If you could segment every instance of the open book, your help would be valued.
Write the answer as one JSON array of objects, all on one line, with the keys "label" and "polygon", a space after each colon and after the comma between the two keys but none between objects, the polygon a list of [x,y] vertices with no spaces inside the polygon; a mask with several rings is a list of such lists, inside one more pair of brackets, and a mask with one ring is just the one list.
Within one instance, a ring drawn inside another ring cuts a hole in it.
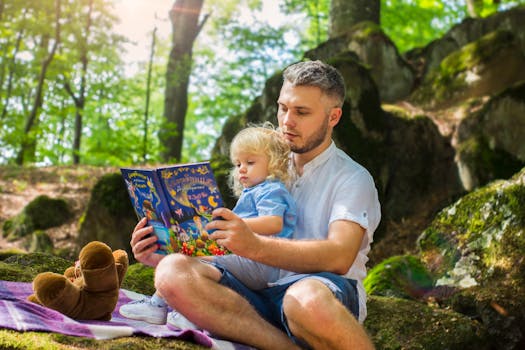
[{"label": "open book", "polygon": [[223,206],[223,201],[209,162],[183,164],[153,169],[129,168],[120,168],[135,211],[139,218],[147,217],[149,225],[154,226],[154,232],[158,238],[157,243],[159,247],[156,253],[163,254],[168,254],[172,252],[181,252],[191,256],[214,255],[222,255],[228,252],[209,238],[208,233],[204,228],[212,218],[211,212],[216,208]]}]

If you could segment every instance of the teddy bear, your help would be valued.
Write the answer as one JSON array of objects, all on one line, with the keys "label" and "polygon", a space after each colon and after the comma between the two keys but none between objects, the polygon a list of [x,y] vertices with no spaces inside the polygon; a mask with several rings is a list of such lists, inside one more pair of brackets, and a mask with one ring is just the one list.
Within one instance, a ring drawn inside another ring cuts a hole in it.
[{"label": "teddy bear", "polygon": [[104,243],[98,241],[94,241],[87,244],[81,249],[78,260],[75,265],[68,268],[63,275],[51,272],[44,272],[37,275],[34,279],[32,284],[34,293],[27,298],[30,301],[55,310],[71,318],[78,320],[102,320],[107,321],[111,319],[111,315],[117,304],[120,287],[128,267],[129,262],[127,253],[123,250],[112,251],[110,247]]}]

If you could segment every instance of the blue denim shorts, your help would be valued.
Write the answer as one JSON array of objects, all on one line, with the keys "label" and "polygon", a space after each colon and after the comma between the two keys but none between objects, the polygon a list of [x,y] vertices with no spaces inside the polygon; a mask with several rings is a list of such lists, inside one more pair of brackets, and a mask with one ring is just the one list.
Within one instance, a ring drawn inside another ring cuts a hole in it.
[{"label": "blue denim shorts", "polygon": [[307,345],[302,343],[292,335],[288,327],[282,307],[283,299],[286,291],[291,285],[300,280],[307,279],[314,279],[318,280],[327,286],[338,300],[357,318],[359,317],[359,304],[358,293],[355,280],[346,278],[339,275],[327,272],[300,275],[290,281],[289,279],[283,279],[282,282],[278,281],[270,287],[259,290],[252,290],[248,288],[224,267],[217,263],[212,262],[211,264],[220,270],[222,274],[219,283],[235,291],[246,299],[257,311],[263,318],[276,327],[287,333],[292,340],[300,345]]}]

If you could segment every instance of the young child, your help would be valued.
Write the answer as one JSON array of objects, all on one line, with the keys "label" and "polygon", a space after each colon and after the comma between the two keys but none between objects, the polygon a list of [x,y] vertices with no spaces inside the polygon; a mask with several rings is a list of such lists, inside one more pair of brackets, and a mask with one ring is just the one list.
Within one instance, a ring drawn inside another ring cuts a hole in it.
[{"label": "young child", "polygon": [[[286,186],[290,184],[291,178],[289,163],[290,149],[277,130],[268,122],[261,126],[251,126],[240,131],[233,139],[230,148],[230,157],[234,166],[230,173],[230,185],[235,195],[239,197],[233,211],[244,220],[251,230],[262,235],[276,235],[282,238],[291,238],[296,222],[296,205]],[[226,268],[250,289],[262,289],[279,278],[280,270],[233,254],[221,256],[200,257],[204,260],[217,262]],[[141,320],[152,323],[161,324],[168,323],[180,328],[197,328],[192,323],[176,312],[172,312],[167,317],[168,307],[163,298],[156,293],[150,298],[137,301],[122,306],[119,311],[124,317]]]}]

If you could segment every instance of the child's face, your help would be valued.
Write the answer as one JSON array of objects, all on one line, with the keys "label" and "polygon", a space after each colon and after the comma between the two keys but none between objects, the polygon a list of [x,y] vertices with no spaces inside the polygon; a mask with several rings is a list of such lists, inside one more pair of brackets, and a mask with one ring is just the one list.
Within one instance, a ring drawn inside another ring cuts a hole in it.
[{"label": "child's face", "polygon": [[244,188],[252,187],[264,181],[268,176],[268,166],[269,160],[267,155],[259,155],[250,153],[240,152],[234,158],[234,164],[236,168],[235,175]]}]

